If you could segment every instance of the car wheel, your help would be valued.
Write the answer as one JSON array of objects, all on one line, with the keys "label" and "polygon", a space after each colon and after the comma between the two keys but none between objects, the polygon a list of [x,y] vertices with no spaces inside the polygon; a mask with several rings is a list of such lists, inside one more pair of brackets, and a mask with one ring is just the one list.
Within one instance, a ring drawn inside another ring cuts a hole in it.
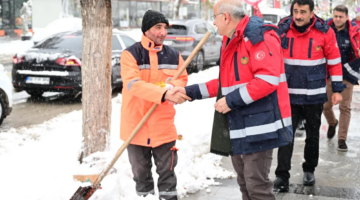
[{"label": "car wheel", "polygon": [[5,102],[2,95],[0,93],[0,125],[1,125],[5,117]]},{"label": "car wheel", "polygon": [[41,97],[42,96],[44,92],[40,91],[26,90],[27,93],[33,97]]},{"label": "car wheel", "polygon": [[204,55],[202,51],[199,51],[196,58],[196,65],[197,71],[200,71],[204,69]]}]

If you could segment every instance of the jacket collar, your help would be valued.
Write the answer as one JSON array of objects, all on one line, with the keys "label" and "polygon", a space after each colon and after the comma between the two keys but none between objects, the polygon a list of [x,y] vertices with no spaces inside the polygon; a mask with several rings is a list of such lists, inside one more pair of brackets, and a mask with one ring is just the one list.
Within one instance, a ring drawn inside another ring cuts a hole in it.
[{"label": "jacket collar", "polygon": [[[353,19],[352,21],[348,20],[347,20],[347,25],[349,33],[350,34],[352,35],[358,33],[360,30],[360,29],[356,24]],[[329,26],[332,26],[333,24],[333,18],[330,19],[326,21]]]},{"label": "jacket collar", "polygon": [[[328,24],[325,23],[322,19],[315,15],[313,18],[313,22],[303,34],[305,34],[309,32],[312,28],[314,28],[326,34],[329,29],[330,28]],[[280,21],[279,25],[279,29],[278,34],[281,35],[284,33],[286,33],[290,28],[294,30],[295,30],[295,32],[301,35],[295,28],[293,25],[294,21],[293,20],[293,16],[289,16]]]},{"label": "jacket collar", "polygon": [[161,51],[163,47],[163,45],[157,46],[155,46],[155,43],[143,34],[141,40],[141,45],[146,49],[150,51]]},{"label": "jacket collar", "polygon": [[235,30],[235,37],[242,37],[244,34],[246,27],[247,26],[249,21],[250,21],[250,19],[248,15],[245,15],[238,24]]}]

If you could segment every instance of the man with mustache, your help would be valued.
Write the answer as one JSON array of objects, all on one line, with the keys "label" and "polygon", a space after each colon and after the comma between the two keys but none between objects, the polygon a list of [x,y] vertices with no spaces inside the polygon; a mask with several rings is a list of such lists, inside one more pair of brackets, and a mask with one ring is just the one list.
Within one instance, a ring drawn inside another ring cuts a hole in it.
[{"label": "man with mustache", "polygon": [[[159,104],[155,110],[133,139],[127,149],[130,163],[132,168],[133,178],[136,183],[136,191],[139,196],[145,196],[155,193],[154,186],[154,182],[151,170],[153,157],[157,168],[156,171],[159,175],[158,183],[159,195],[161,199],[170,200],[177,200],[177,193],[176,189],[177,181],[174,170],[177,163],[177,149],[175,146],[177,135],[176,128],[174,122],[175,111],[173,104],[178,104],[191,99],[185,95],[168,90],[175,86],[186,86],[188,78],[186,69],[176,81],[171,79],[184,62],[179,52],[174,49],[162,44],[167,34],[168,19],[161,13],[149,9],[144,15],[141,29],[143,33],[142,40],[127,48],[121,55],[121,75],[124,85],[122,92],[121,123],[121,139],[125,141],[130,135],[140,121],[154,103]],[[165,87],[158,86],[163,84]]]},{"label": "man with mustache", "polygon": [[[328,20],[328,25],[334,30],[341,55],[341,60],[343,72],[343,82],[346,87],[342,93],[343,100],[339,103],[340,117],[338,121],[335,117],[331,102],[325,102],[323,112],[329,125],[327,135],[328,139],[332,139],[336,132],[337,125],[339,124],[338,135],[338,151],[347,151],[348,149],[346,143],[347,136],[351,115],[351,105],[353,89],[354,85],[358,85],[360,58],[359,60],[360,52],[359,48],[360,42],[360,34],[359,27],[355,23],[351,23],[348,16],[348,10],[346,6],[342,5],[339,5],[334,8],[333,19]],[[329,98],[333,94],[328,83],[327,93]]]},{"label": "man with mustache", "polygon": [[[289,89],[292,117],[292,124],[298,124],[300,117],[306,120],[306,136],[304,152],[305,161],[302,166],[303,168],[303,184],[306,186],[314,185],[315,181],[314,171],[318,164],[319,154],[319,131],[321,123],[321,116],[323,109],[323,105],[327,100],[333,105],[338,104],[342,99],[341,93],[343,90],[343,81],[341,61],[339,50],[334,32],[325,22],[314,14],[314,2],[311,0],[293,0],[291,7],[292,15],[282,20],[279,24],[279,29],[278,33],[281,37],[285,67],[286,77]],[[291,159],[293,152],[293,143],[279,148],[278,153],[278,165],[275,172],[274,189],[284,192],[289,191],[289,183],[291,164]],[[328,73],[330,75],[329,80],[331,84],[332,95],[328,100],[326,90],[326,82]],[[297,127],[293,126],[294,130]]]}]

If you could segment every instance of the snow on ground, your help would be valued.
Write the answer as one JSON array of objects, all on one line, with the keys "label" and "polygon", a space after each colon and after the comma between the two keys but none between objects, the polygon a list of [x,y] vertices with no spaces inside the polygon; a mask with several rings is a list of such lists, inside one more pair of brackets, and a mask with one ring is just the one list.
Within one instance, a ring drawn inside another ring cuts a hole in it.
[{"label": "snow on ground", "polygon": [[34,44],[32,40],[24,41],[18,40],[14,40],[16,41],[5,42],[1,42],[0,45],[0,57],[10,56],[14,56],[16,54],[20,52],[23,52],[31,48]]},{"label": "snow on ground", "polygon": [[[0,199],[13,200],[25,199],[30,200],[69,200],[81,183],[73,181],[72,174],[86,174],[95,170],[89,168],[79,172],[79,162],[77,161],[82,143],[82,111],[75,111],[68,114],[61,115],[42,124],[26,128],[12,129],[0,134],[0,175],[1,179],[0,186],[1,190]],[[177,141],[179,162],[175,169],[178,180],[178,191],[180,198],[189,193],[193,193],[208,186],[217,184],[213,178],[226,178],[234,175],[220,167],[221,157],[209,153],[210,139],[215,99],[209,99],[200,101],[188,102],[176,106],[177,114],[175,118],[178,134],[183,136],[182,140]],[[126,150],[114,166],[116,173],[108,175],[102,182],[102,189],[97,191],[91,199],[124,200],[144,199],[153,200],[158,199],[158,195],[142,198],[137,196],[135,190],[135,184],[132,178],[132,174]],[[119,137],[120,123],[121,93],[112,102],[112,126],[110,151],[94,154],[93,157],[99,157],[106,161],[111,160],[122,143]],[[219,72],[217,66],[207,70],[190,76],[189,84],[204,82],[217,77]],[[156,183],[158,177],[153,166],[153,175]]]}]

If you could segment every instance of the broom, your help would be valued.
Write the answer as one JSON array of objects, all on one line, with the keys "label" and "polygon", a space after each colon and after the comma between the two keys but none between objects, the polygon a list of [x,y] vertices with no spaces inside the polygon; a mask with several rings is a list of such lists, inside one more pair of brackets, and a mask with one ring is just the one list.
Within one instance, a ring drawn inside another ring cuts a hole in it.
[{"label": "broom", "polygon": [[[137,133],[141,128],[159,104],[153,104],[153,105],[141,120],[132,132],[127,140],[123,144],[119,149],[110,164],[98,175],[74,175],[73,178],[80,181],[95,180],[92,186],[88,186],[84,187],[80,186],[71,198],[70,200],[88,200],[100,186],[101,182],[118,159],[124,151],[128,146]],[[191,53],[183,64],[172,79],[174,80],[179,78],[182,73],[187,67],[195,56],[205,43],[212,33],[207,32]]]}]

